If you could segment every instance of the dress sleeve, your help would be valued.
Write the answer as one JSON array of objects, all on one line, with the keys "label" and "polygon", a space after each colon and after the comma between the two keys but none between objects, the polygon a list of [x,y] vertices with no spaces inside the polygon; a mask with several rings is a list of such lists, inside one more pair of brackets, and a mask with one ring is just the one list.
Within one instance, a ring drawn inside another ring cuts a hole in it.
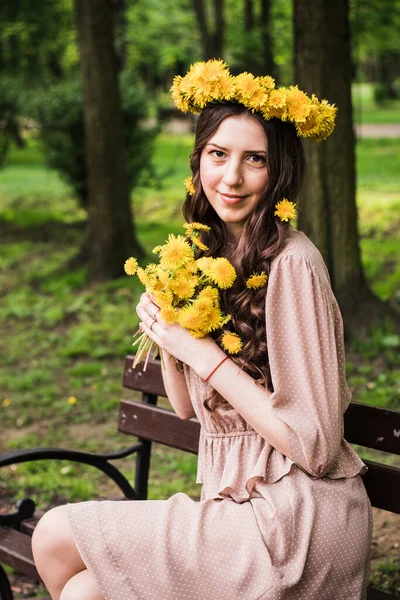
[{"label": "dress sleeve", "polygon": [[266,301],[266,329],[270,369],[273,388],[271,399],[274,414],[289,426],[289,436],[290,458],[303,470],[312,476],[319,478],[327,474],[333,466],[340,449],[343,434],[342,387],[335,326],[335,315],[329,283],[322,282],[316,268],[306,257],[288,254],[277,258],[272,267],[269,280]]}]

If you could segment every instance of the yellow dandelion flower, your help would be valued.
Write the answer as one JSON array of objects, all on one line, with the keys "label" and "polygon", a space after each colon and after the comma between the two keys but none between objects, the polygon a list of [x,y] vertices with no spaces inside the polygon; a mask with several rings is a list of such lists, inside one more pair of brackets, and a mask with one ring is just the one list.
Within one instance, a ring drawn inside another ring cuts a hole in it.
[{"label": "yellow dandelion flower", "polygon": [[179,278],[170,282],[168,287],[174,294],[177,298],[181,299],[185,299],[190,298],[193,296],[195,289],[195,283],[189,280],[183,278]]},{"label": "yellow dandelion flower", "polygon": [[224,258],[215,258],[212,263],[209,272],[209,276],[215,284],[222,289],[230,288],[233,284],[236,278],[236,272],[234,268],[228,260]]},{"label": "yellow dandelion flower", "polygon": [[309,97],[296,86],[290,86],[287,99],[288,109],[288,119],[297,123],[305,122],[310,112],[311,108],[311,101]]},{"label": "yellow dandelion flower", "polygon": [[280,88],[278,89],[274,89],[266,100],[262,107],[262,113],[266,119],[270,119],[275,117],[286,121],[287,111],[287,88]]},{"label": "yellow dandelion flower", "polygon": [[68,398],[68,403],[71,405],[75,405],[77,402],[78,401],[76,397],[75,396],[71,396],[69,397]]},{"label": "yellow dandelion flower", "polygon": [[157,246],[153,248],[152,253],[158,255],[162,250],[163,246],[161,245],[157,245]]},{"label": "yellow dandelion flower", "polygon": [[211,311],[214,307],[214,303],[213,299],[208,296],[204,295],[199,295],[197,299],[195,301],[193,305],[193,306],[198,312],[203,314],[211,312]]},{"label": "yellow dandelion flower", "polygon": [[154,275],[157,271],[159,269],[159,265],[158,265],[155,263],[149,263],[146,267],[145,269],[148,274],[150,275]]},{"label": "yellow dandelion flower", "polygon": [[168,283],[170,275],[169,272],[168,272],[161,268],[158,268],[156,274],[160,283],[164,286]]},{"label": "yellow dandelion flower", "polygon": [[247,72],[244,72],[235,77],[235,99],[249,108],[253,110],[260,110],[265,98],[265,89],[260,84],[260,79]]},{"label": "yellow dandelion flower", "polygon": [[218,80],[225,74],[229,73],[229,69],[228,65],[225,61],[218,59],[212,59],[203,63],[203,70],[204,76],[211,80]]},{"label": "yellow dandelion flower", "polygon": [[160,263],[163,269],[175,269],[194,259],[193,251],[188,243],[186,242],[184,237],[180,235],[176,236],[171,233],[168,238],[168,242],[164,246],[161,252],[161,258]]},{"label": "yellow dandelion flower", "polygon": [[269,91],[275,88],[275,81],[273,77],[269,76],[263,76],[259,78],[260,85],[267,90],[269,90]]},{"label": "yellow dandelion flower", "polygon": [[284,199],[277,203],[275,207],[276,207],[276,212],[275,210],[274,215],[279,217],[281,221],[288,221],[296,216],[296,204],[286,199]]},{"label": "yellow dandelion flower", "polygon": [[2,406],[6,408],[11,405],[11,399],[9,398],[4,398],[2,401]]},{"label": "yellow dandelion flower", "polygon": [[328,103],[326,100],[319,101],[314,94],[312,95],[311,102],[310,111],[305,121],[306,122],[296,123],[296,127],[298,135],[305,138],[310,138],[317,141],[321,141],[327,138],[332,132],[335,126],[335,120],[337,111],[337,107]]},{"label": "yellow dandelion flower", "polygon": [[222,327],[226,324],[231,320],[231,315],[221,316],[221,321],[220,326]]},{"label": "yellow dandelion flower", "polygon": [[218,83],[218,91],[216,99],[220,101],[233,99],[235,92],[234,78],[226,72],[220,79]]},{"label": "yellow dandelion flower", "polygon": [[198,267],[196,262],[195,260],[185,264],[185,270],[186,272],[192,274],[190,275],[197,274],[198,271]]},{"label": "yellow dandelion flower", "polygon": [[180,89],[186,94],[192,104],[201,109],[209,103],[216,100],[228,100],[232,98],[234,93],[234,88],[233,79],[228,70],[228,66],[224,61],[212,59],[206,62],[199,62],[192,65],[189,72],[179,84]]},{"label": "yellow dandelion flower", "polygon": [[220,310],[216,307],[212,307],[212,308],[207,314],[206,327],[206,331],[209,332],[219,329],[221,326],[222,320],[222,316]]},{"label": "yellow dandelion flower", "polygon": [[264,287],[267,281],[268,277],[268,275],[263,271],[259,274],[254,273],[251,277],[247,279],[246,283],[246,287],[250,289],[258,289]]},{"label": "yellow dandelion flower", "polygon": [[208,250],[208,246],[207,246],[202,242],[198,236],[194,235],[193,234],[190,238],[193,244],[200,249],[204,251],[206,251]]},{"label": "yellow dandelion flower", "polygon": [[140,267],[138,267],[136,274],[140,281],[145,287],[151,284],[150,278],[144,269]]},{"label": "yellow dandelion flower", "polygon": [[164,287],[165,287],[163,283],[158,279],[154,277],[151,280],[150,284],[147,287],[147,291],[150,292],[163,291]]},{"label": "yellow dandelion flower", "polygon": [[189,306],[181,309],[178,314],[178,322],[183,328],[191,330],[203,330],[205,323],[205,317],[197,311],[195,307]]},{"label": "yellow dandelion flower", "polygon": [[227,331],[222,334],[221,340],[221,344],[224,350],[231,354],[235,354],[239,353],[242,349],[242,342],[240,338],[237,334]]},{"label": "yellow dandelion flower", "polygon": [[136,258],[132,257],[130,257],[125,261],[124,266],[124,270],[127,275],[131,276],[135,275],[138,267],[138,262]]},{"label": "yellow dandelion flower", "polygon": [[205,231],[206,232],[210,231],[210,227],[206,225],[197,222],[194,222],[190,223],[185,223],[183,226],[188,236],[192,235],[195,232]]},{"label": "yellow dandelion flower", "polygon": [[155,291],[154,294],[154,303],[162,309],[171,307],[173,302],[173,294],[168,290],[166,291]]},{"label": "yellow dandelion flower", "polygon": [[211,257],[202,257],[196,261],[197,266],[205,275],[209,276],[214,259]]},{"label": "yellow dandelion flower", "polygon": [[183,78],[178,75],[174,78],[172,87],[170,89],[172,96],[174,102],[178,109],[179,109],[183,112],[188,112],[191,108],[190,103],[187,98],[185,98],[184,92],[182,88],[183,86]]},{"label": "yellow dandelion flower", "polygon": [[188,192],[189,195],[193,196],[195,192],[195,188],[192,177],[186,177],[184,180],[184,184],[187,192]]},{"label": "yellow dandelion flower", "polygon": [[160,318],[164,321],[169,325],[174,325],[177,321],[177,313],[176,309],[171,306],[166,306],[160,309]]},{"label": "yellow dandelion flower", "polygon": [[220,298],[218,289],[211,286],[206,286],[206,287],[202,289],[200,293],[199,292],[198,300],[203,299],[209,299],[212,301],[213,305],[219,306],[219,298]]}]

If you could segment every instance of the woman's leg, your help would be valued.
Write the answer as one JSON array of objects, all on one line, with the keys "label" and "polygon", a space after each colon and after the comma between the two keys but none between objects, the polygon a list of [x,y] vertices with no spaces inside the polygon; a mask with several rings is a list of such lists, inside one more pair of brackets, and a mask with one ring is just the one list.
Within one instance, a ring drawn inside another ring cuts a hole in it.
[{"label": "woman's leg", "polygon": [[62,591],[67,582],[78,573],[87,569],[78,551],[73,538],[66,506],[61,506],[51,510],[42,517],[35,529],[32,539],[32,549],[36,567],[48,590],[54,600],[59,600]]},{"label": "woman's leg", "polygon": [[94,578],[89,571],[85,569],[72,577],[66,584],[61,593],[60,600],[105,600]]}]

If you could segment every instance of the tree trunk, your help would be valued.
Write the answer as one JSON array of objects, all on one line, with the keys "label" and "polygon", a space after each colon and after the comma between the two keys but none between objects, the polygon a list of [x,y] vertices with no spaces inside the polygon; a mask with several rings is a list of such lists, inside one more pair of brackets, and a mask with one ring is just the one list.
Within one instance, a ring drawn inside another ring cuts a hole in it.
[{"label": "tree trunk", "polygon": [[213,4],[215,29],[211,32],[207,21],[206,10],[204,0],[193,0],[193,7],[199,27],[203,50],[203,54],[204,60],[208,60],[212,58],[222,58],[224,50],[225,32],[224,5],[224,0],[213,0]]},{"label": "tree trunk", "polygon": [[204,0],[193,0],[193,7],[199,27],[200,33],[203,49],[203,55],[205,61],[213,57],[210,54],[210,50],[212,45],[205,12]]},{"label": "tree trunk", "polygon": [[244,0],[244,28],[245,34],[250,34],[253,32],[254,26],[254,8],[253,1],[255,0]]},{"label": "tree trunk", "polygon": [[355,143],[352,122],[351,87],[351,67],[348,10],[348,0],[329,2],[325,0],[294,0],[295,37],[295,60],[296,82],[307,94],[315,93],[320,99],[325,98],[339,107],[335,131],[329,139],[321,143],[306,141],[305,148],[308,170],[307,182],[299,198],[299,228],[309,236],[321,251],[330,272],[333,288],[338,299],[346,324],[350,328],[361,314],[361,303],[370,305],[372,296],[367,288],[362,271],[358,238],[357,215],[355,199]]},{"label": "tree trunk", "polygon": [[210,58],[223,58],[225,35],[224,5],[224,0],[214,0],[215,27],[215,30],[213,36],[213,56],[210,56]]},{"label": "tree trunk", "polygon": [[93,280],[104,280],[120,275],[123,271],[123,263],[132,253],[141,256],[142,252],[135,238],[126,169],[123,130],[117,76],[117,62],[113,44],[112,18],[110,0],[75,0],[76,15],[83,83],[86,155],[88,175],[88,224],[89,278]]},{"label": "tree trunk", "polygon": [[275,78],[276,76],[276,66],[273,57],[273,53],[271,31],[271,0],[261,0],[261,33],[263,52],[263,75],[269,75]]}]

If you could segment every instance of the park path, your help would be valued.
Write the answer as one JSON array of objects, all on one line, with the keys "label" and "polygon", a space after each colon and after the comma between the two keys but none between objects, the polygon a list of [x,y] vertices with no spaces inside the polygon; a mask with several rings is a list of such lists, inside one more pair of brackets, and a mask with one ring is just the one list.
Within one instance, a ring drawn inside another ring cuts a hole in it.
[{"label": "park path", "polygon": [[400,138],[400,124],[362,124],[358,125],[355,125],[356,134],[358,138]]}]

